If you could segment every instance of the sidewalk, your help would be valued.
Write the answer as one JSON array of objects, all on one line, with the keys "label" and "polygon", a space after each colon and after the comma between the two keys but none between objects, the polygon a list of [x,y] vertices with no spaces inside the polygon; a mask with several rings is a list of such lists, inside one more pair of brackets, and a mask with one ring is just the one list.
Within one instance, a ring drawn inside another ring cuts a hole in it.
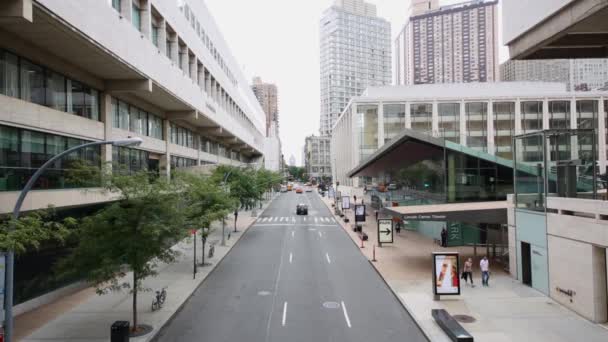
[{"label": "sidewalk", "polygon": [[[131,321],[132,296],[125,291],[98,296],[92,288],[87,288],[15,318],[15,340],[27,342],[50,341],[68,341],[76,342],[109,341],[111,324],[115,321],[120,320]],[[250,211],[241,211],[238,216],[237,225],[238,233],[234,233],[234,216],[230,214],[226,224],[225,234],[231,233],[225,247],[220,245],[222,230],[220,221],[214,224],[214,229],[207,241],[215,244],[215,256],[208,260],[208,244],[205,249],[205,261],[212,264],[204,267],[199,266],[194,280],[193,277],[193,242],[191,237],[171,247],[182,252],[175,263],[158,265],[158,276],[145,279],[144,286],[154,290],[167,286],[167,298],[163,308],[155,312],[151,312],[151,303],[154,295],[154,291],[138,293],[138,323],[152,325],[155,329],[149,334],[130,340],[137,342],[149,342],[171,318],[226,255],[255,220]],[[197,236],[197,259],[200,263],[201,253],[200,237]],[[263,209],[257,209],[258,216],[272,201],[265,202]],[[132,277],[130,272],[125,277]]]},{"label": "sidewalk", "polygon": [[[537,341],[608,341],[608,328],[592,323],[560,305],[545,295],[519,282],[503,271],[501,265],[491,261],[493,267],[488,288],[481,287],[481,278],[479,268],[479,257],[483,256],[484,251],[479,251],[478,258],[474,260],[474,277],[476,288],[463,284],[460,296],[444,297],[439,301],[434,301],[431,280],[431,253],[438,251],[459,251],[461,258],[473,257],[472,248],[467,247],[453,248],[442,248],[435,244],[433,240],[414,231],[402,230],[399,235],[395,234],[394,245],[386,244],[380,248],[376,247],[376,262],[372,262],[373,245],[377,245],[375,214],[371,213],[362,227],[369,237],[361,251],[378,271],[432,341],[449,341],[448,337],[435,322],[431,315],[431,309],[446,309],[450,314],[471,316],[475,322],[460,324],[473,335],[476,342]],[[350,220],[349,224],[339,221],[356,244],[360,245],[359,236],[351,230],[351,225],[354,221],[353,211],[349,210],[347,214]],[[323,200],[333,213],[329,199],[324,197]]]}]

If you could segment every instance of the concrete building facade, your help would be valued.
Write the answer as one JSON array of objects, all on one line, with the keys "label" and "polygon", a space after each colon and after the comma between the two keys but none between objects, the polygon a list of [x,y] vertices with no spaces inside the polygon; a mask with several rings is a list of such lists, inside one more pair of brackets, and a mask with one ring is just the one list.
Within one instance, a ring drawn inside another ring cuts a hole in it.
[{"label": "concrete building facade", "polygon": [[568,91],[579,91],[608,90],[608,59],[602,58],[595,59],[569,59],[529,60],[510,60],[505,62],[500,65],[500,81],[533,81],[556,82],[566,83]]},{"label": "concrete building facade", "polygon": [[459,4],[439,7],[437,1],[414,1],[410,8],[410,17],[394,42],[395,58],[394,75],[395,85],[405,85],[436,83],[491,82],[498,80],[498,32],[497,1],[477,0]]},{"label": "concrete building facade", "polygon": [[271,127],[273,122],[275,122],[276,129],[278,130],[279,115],[278,110],[278,92],[275,84],[263,82],[260,77],[253,77],[252,89],[265,114],[266,134],[267,136],[271,135]]},{"label": "concrete building facade", "polygon": [[391,81],[391,55],[390,38],[391,32],[390,23],[376,15],[376,6],[360,0],[336,0],[334,4],[324,12],[320,21],[320,95],[321,99],[320,118],[320,135],[329,135],[334,124],[351,97],[360,95],[367,86],[389,85]]},{"label": "concrete building facade", "polygon": [[[0,7],[0,213],[10,213],[21,189],[38,167],[52,156],[81,143],[141,136],[143,143],[134,149],[109,146],[85,150],[60,162],[41,177],[23,205],[23,212],[53,205],[60,211],[69,209],[72,216],[84,215],[114,198],[93,188],[86,192],[70,183],[67,172],[75,162],[83,160],[98,166],[107,163],[121,164],[131,171],[146,169],[168,178],[174,169],[207,164],[262,165],[265,158],[278,159],[265,149],[265,115],[203,1],[197,0],[173,1],[149,0],[95,1],[9,0]],[[18,305],[52,289],[41,286],[48,282],[28,278],[33,268],[41,270],[36,275],[46,274],[56,257],[52,256],[39,259],[17,258],[15,299]],[[31,261],[26,267],[18,264]]]},{"label": "concrete building facade", "polygon": [[516,135],[551,128],[598,128],[599,166],[603,173],[607,166],[606,125],[608,92],[568,92],[562,83],[524,82],[495,82],[489,83],[420,85],[410,86],[371,87],[361,96],[353,98],[341,115],[333,130],[331,144],[331,161],[334,180],[349,186],[361,186],[358,178],[349,178],[347,173],[407,128],[421,132],[506,159],[513,159],[512,138]]},{"label": "concrete building facade", "polygon": [[313,178],[318,180],[331,177],[330,144],[330,136],[313,136],[306,137],[304,149],[304,165],[309,178]]}]

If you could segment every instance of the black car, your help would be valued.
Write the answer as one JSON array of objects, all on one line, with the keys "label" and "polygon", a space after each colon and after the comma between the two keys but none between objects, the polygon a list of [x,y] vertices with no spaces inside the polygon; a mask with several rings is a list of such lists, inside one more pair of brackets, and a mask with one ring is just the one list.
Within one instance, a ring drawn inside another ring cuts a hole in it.
[{"label": "black car", "polygon": [[296,210],[296,214],[299,215],[308,215],[308,207],[306,204],[302,203],[301,203],[297,205]]}]

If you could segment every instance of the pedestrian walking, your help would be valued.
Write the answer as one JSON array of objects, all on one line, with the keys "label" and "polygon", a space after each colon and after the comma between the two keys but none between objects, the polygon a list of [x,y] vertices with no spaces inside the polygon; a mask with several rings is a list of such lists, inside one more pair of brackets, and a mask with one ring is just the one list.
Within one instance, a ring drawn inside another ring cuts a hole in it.
[{"label": "pedestrian walking", "polygon": [[403,221],[399,219],[398,221],[397,219],[396,226],[396,233],[399,234],[400,234],[402,222]]},{"label": "pedestrian walking", "polygon": [[357,196],[356,195],[352,196],[354,197],[354,204],[358,203],[357,202]]},{"label": "pedestrian walking", "polygon": [[443,247],[447,247],[447,229],[444,227],[441,232],[441,246]]},{"label": "pedestrian walking", "polygon": [[467,285],[469,280],[472,287],[474,287],[473,277],[472,274],[473,262],[471,258],[469,258],[465,261],[464,265],[464,269],[462,275],[462,277]]},{"label": "pedestrian walking", "polygon": [[480,262],[480,267],[482,275],[482,286],[488,287],[489,285],[489,278],[490,274],[489,267],[489,261],[485,255],[482,260]]}]

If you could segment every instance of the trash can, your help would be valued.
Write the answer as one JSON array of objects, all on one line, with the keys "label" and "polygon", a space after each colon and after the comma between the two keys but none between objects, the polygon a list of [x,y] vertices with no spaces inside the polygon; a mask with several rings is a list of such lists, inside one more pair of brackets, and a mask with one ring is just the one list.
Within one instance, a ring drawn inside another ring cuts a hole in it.
[{"label": "trash can", "polygon": [[116,321],[112,324],[111,329],[111,342],[128,342],[130,337],[129,338],[130,322],[128,321]]}]

